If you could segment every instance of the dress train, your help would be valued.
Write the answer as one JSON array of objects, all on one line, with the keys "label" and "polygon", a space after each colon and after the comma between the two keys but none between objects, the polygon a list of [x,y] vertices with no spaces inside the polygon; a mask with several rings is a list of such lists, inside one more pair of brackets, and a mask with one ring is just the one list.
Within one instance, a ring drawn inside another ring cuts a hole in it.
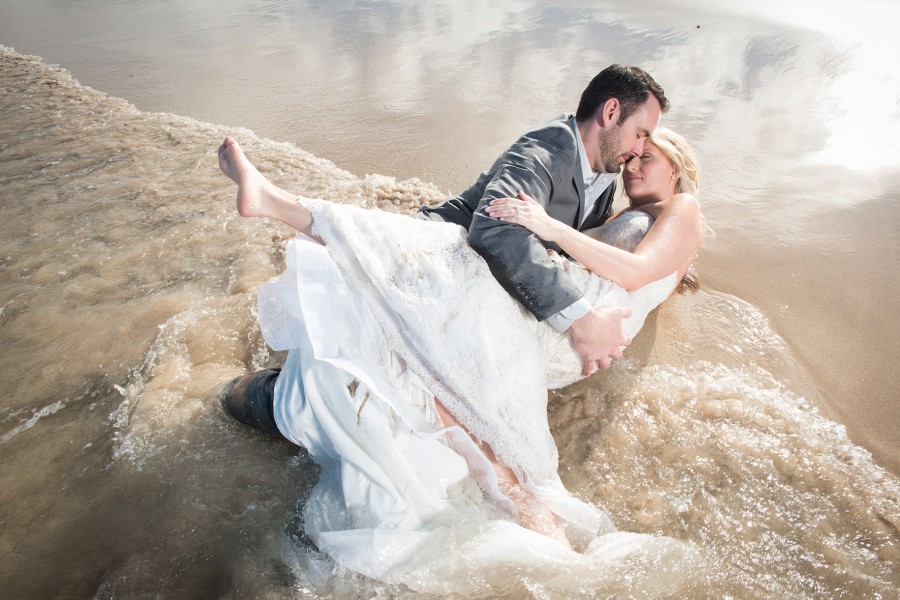
[{"label": "dress train", "polygon": [[[683,545],[672,539],[616,531],[606,512],[567,493],[558,476],[556,447],[547,422],[547,388],[564,386],[580,377],[581,362],[567,337],[538,322],[503,291],[479,256],[467,244],[461,227],[306,199],[302,200],[314,215],[315,233],[327,242],[324,247],[300,235],[287,245],[285,273],[259,290],[259,320],[265,339],[274,350],[290,350],[276,387],[276,421],[286,438],[305,447],[322,468],[320,478],[304,510],[304,527],[321,550],[348,568],[380,580],[430,592],[474,591],[528,572],[554,582],[564,573],[583,585],[597,584],[625,563],[651,561],[685,552]],[[579,553],[515,523],[503,508],[516,509],[497,487],[492,467],[470,436],[458,427],[443,428],[434,408],[435,395],[474,436],[489,443],[503,463],[512,466],[523,485],[557,516]],[[631,294],[561,258],[560,264],[580,281],[594,305],[624,305],[633,309],[625,335],[635,335],[649,312],[669,295],[675,284],[675,274]],[[671,583],[670,575],[647,572],[644,576]],[[482,498],[476,479],[494,501]]]}]

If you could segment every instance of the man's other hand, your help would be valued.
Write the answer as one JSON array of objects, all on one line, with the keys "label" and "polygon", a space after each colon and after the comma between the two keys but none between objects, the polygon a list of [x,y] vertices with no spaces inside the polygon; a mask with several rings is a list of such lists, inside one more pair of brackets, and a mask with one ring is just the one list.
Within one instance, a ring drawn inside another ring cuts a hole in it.
[{"label": "man's other hand", "polygon": [[625,337],[622,331],[622,320],[631,316],[631,309],[623,307],[606,307],[593,309],[582,317],[574,321],[568,330],[572,337],[576,348],[583,360],[583,374],[586,378],[600,368],[607,369],[613,360],[622,357],[624,347],[631,343],[631,339]]}]

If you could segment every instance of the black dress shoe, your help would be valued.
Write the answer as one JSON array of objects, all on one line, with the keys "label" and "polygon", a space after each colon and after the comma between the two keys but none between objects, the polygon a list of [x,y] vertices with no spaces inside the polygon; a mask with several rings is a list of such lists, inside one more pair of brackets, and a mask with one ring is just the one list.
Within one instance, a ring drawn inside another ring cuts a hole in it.
[{"label": "black dress shoe", "polygon": [[227,411],[238,420],[244,423],[280,436],[282,435],[275,422],[273,405],[274,397],[274,387],[281,369],[265,369],[233,379],[224,389],[222,395],[222,402]]}]

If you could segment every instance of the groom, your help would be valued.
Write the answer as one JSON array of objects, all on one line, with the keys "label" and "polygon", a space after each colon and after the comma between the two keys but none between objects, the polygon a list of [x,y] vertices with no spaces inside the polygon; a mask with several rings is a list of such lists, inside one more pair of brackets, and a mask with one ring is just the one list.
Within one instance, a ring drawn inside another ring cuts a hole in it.
[{"label": "groom", "polygon": [[[548,124],[522,135],[469,189],[437,206],[422,208],[417,217],[456,223],[468,230],[468,242],[486,260],[494,275],[507,291],[540,320],[546,320],[559,332],[568,331],[583,360],[585,377],[622,355],[620,347],[631,342],[622,335],[622,320],[630,315],[627,308],[593,308],[564,271],[549,259],[546,248],[560,249],[551,244],[546,245],[522,226],[488,217],[483,210],[492,199],[517,196],[520,191],[542,204],[550,216],[581,230],[597,227],[610,217],[616,177],[625,160],[643,153],[643,144],[670,105],[662,89],[644,70],[614,64],[595,76],[583,93],[575,116],[561,115]],[[274,386],[280,370],[269,369],[237,379],[222,396],[227,410],[240,421],[280,434],[273,415]]]},{"label": "groom", "polygon": [[628,158],[642,154],[644,142],[656,127],[661,114],[670,108],[663,90],[644,70],[614,64],[595,76],[583,93],[575,116],[561,115],[548,124],[523,135],[463,193],[436,207],[423,208],[417,217],[456,223],[466,228],[470,245],[485,259],[499,283],[541,321],[546,320],[559,332],[568,331],[583,360],[585,377],[599,368],[607,368],[612,360],[622,356],[621,347],[631,342],[621,335],[621,321],[629,312],[623,309],[594,309],[564,271],[550,260],[545,247],[561,250],[554,244],[545,244],[524,227],[487,216],[483,210],[490,201],[523,192],[544,206],[550,216],[581,231],[599,226],[609,218],[615,189],[614,179]]}]

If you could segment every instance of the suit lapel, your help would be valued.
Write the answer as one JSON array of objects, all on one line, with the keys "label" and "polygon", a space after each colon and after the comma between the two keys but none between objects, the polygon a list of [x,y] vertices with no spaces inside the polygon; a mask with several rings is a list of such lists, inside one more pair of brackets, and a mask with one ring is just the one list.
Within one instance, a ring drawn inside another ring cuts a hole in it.
[{"label": "suit lapel", "polygon": [[574,221],[571,225],[576,229],[578,229],[582,219],[582,214],[585,201],[585,192],[583,178],[582,180],[580,169],[580,163],[579,168],[575,177],[573,177],[573,184],[577,192],[578,204]]},{"label": "suit lapel", "polygon": [[[574,221],[571,225],[573,228],[578,229],[582,219],[582,214],[585,203],[585,190],[581,162],[582,158],[581,153],[581,144],[576,141],[576,159],[575,167],[573,171],[573,185],[576,191],[578,203]],[[573,132],[576,137],[576,140],[580,140],[580,134],[574,120],[574,117],[570,117],[568,123]]]},{"label": "suit lapel", "polygon": [[593,211],[587,217],[581,227],[576,226],[577,229],[584,230],[593,228],[603,224],[608,216],[609,211],[615,194],[616,183],[614,180],[601,194],[595,203]]}]

